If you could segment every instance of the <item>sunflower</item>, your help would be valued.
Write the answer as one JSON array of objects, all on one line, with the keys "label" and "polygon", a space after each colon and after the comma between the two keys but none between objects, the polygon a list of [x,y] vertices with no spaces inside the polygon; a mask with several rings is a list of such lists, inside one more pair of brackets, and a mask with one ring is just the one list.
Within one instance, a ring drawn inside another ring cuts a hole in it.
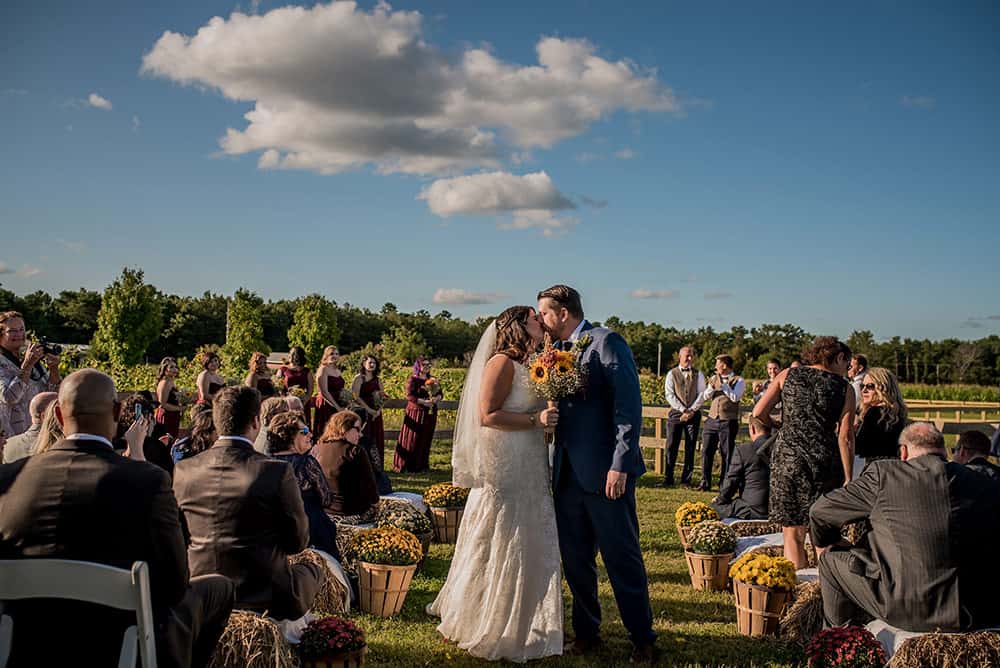
[{"label": "sunflower", "polygon": [[549,371],[542,363],[537,362],[531,366],[530,373],[531,380],[535,383],[538,384],[544,383],[548,381]]},{"label": "sunflower", "polygon": [[555,369],[558,373],[563,374],[569,373],[573,368],[571,363],[561,360],[556,363]]},{"label": "sunflower", "polygon": [[567,364],[572,365],[575,356],[571,353],[566,351],[561,351],[557,353],[557,359],[559,362],[563,362]]}]

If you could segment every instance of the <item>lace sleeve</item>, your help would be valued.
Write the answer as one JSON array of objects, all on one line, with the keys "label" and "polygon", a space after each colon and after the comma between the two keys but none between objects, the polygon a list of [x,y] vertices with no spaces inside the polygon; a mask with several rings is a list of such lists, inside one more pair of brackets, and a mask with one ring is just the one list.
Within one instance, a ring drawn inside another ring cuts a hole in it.
[{"label": "lace sleeve", "polygon": [[300,484],[303,494],[314,489],[320,497],[323,506],[328,507],[332,505],[334,501],[334,496],[327,479],[321,466],[317,460],[309,454],[303,457],[302,471],[300,478]]}]

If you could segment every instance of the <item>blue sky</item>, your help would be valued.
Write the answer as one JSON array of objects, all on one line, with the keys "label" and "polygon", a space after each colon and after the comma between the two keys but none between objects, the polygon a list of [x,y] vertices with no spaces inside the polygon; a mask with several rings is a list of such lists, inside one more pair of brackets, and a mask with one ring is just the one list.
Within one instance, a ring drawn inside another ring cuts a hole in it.
[{"label": "blue sky", "polygon": [[161,290],[185,294],[250,288],[268,299],[314,293],[376,309],[389,300],[404,310],[445,310],[468,319],[532,300],[537,290],[559,281],[578,287],[593,318],[613,315],[684,327],[792,322],[818,334],[870,329],[879,337],[975,338],[1000,332],[997,257],[1000,243],[1000,47],[995,38],[1000,12],[993,3],[783,3],[447,2],[304,6],[298,13],[274,3],[17,2],[0,6],[3,53],[0,73],[0,225],[0,283],[17,292],[105,287],[125,264],[140,266]]}]

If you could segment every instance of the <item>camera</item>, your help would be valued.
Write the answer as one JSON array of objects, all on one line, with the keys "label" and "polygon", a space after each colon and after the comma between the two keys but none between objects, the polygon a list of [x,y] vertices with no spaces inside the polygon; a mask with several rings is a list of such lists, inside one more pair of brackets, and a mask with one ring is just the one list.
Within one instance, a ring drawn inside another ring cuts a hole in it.
[{"label": "camera", "polygon": [[41,338],[37,343],[42,347],[45,354],[60,355],[63,349],[61,345],[54,343],[49,342],[46,338]]}]

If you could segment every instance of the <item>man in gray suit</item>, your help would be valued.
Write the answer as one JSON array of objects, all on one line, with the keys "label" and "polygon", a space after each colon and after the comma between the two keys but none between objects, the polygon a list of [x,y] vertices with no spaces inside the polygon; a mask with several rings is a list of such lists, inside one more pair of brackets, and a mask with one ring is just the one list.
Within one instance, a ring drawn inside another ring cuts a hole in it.
[{"label": "man in gray suit", "polygon": [[3,463],[10,463],[34,454],[37,439],[41,430],[42,417],[46,410],[57,398],[57,392],[41,392],[34,396],[29,405],[29,411],[32,423],[28,430],[9,439],[3,451]]},{"label": "man in gray suit", "polygon": [[[931,423],[913,423],[900,436],[900,460],[880,460],[869,465],[858,479],[821,497],[810,509],[810,531],[816,548],[833,546],[819,557],[819,570],[825,619],[830,626],[865,623],[873,616],[906,631],[961,631],[1000,625],[1000,580],[994,577],[996,553],[1000,543],[1000,485],[958,463],[946,461],[943,436]],[[870,520],[872,531],[857,545],[851,547],[841,541],[842,525],[864,519]]]}]

